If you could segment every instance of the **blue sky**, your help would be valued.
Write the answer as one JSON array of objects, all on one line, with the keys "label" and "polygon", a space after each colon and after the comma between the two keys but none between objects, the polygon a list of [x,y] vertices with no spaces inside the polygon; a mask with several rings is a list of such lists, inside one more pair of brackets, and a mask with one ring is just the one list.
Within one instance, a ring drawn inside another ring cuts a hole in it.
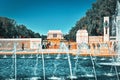
[{"label": "blue sky", "polygon": [[28,27],[27,28],[39,33],[42,35],[43,34],[47,34],[48,30],[61,30],[64,34],[68,33],[71,28],[74,27],[77,21],[84,16],[85,16],[86,11],[91,8],[92,4],[93,3],[97,1],[95,0],[0,0],[0,16],[7,17],[13,19],[18,23],[16,24],[23,24]]}]

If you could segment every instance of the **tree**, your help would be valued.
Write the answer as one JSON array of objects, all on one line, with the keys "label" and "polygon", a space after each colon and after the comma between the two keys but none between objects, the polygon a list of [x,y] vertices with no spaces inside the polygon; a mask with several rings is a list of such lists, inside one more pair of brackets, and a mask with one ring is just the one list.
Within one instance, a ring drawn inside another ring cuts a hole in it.
[{"label": "tree", "polygon": [[[70,30],[68,35],[67,35],[69,38],[74,40],[74,42],[76,38],[76,34],[77,30],[82,29],[84,28],[82,27],[86,27],[87,31],[88,31],[89,35],[95,36],[99,35],[103,35],[103,17],[106,16],[110,16],[111,19],[112,15],[116,14],[115,13],[116,6],[117,0],[97,0],[96,2],[92,4],[92,8],[90,9],[86,12],[86,16],[85,16],[78,21],[77,21],[75,26],[70,29],[72,30]],[[111,28],[111,23],[110,26]]]},{"label": "tree", "polygon": [[38,33],[33,32],[32,30],[28,29],[27,28],[25,25],[17,25],[15,20],[4,17],[0,17],[0,37],[5,38],[19,37],[22,36],[20,37],[29,38],[40,38],[40,34]]}]

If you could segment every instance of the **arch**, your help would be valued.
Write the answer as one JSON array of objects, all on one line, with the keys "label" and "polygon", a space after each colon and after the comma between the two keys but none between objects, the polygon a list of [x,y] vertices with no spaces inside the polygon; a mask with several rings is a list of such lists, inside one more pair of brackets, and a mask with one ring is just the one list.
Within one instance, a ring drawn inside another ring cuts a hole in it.
[{"label": "arch", "polygon": [[89,50],[91,47],[89,43],[88,46]]},{"label": "arch", "polygon": [[97,43],[97,48],[100,48],[100,43]]},{"label": "arch", "polygon": [[2,47],[2,43],[0,43],[0,49]]},{"label": "arch", "polygon": [[110,40],[109,47],[112,47],[113,46],[113,42],[111,41]]},{"label": "arch", "polygon": [[95,43],[92,43],[92,46],[94,50],[95,48]]},{"label": "arch", "polygon": [[104,47],[108,48],[109,47],[108,43],[104,43]]},{"label": "arch", "polygon": [[6,46],[8,48],[12,48],[12,43],[8,42]]}]

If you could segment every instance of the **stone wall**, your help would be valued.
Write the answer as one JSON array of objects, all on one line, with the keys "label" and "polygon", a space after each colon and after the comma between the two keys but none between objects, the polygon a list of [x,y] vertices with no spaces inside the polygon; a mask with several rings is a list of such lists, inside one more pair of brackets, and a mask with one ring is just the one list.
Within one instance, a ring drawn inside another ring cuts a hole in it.
[{"label": "stone wall", "polygon": [[24,39],[20,38],[12,39],[8,38],[10,39],[0,39],[0,50],[12,50],[14,46],[14,44],[15,42],[17,46],[16,46],[18,50],[22,50],[22,47],[24,47],[24,49],[37,49],[39,44],[41,44],[41,39],[39,38],[40,39],[30,38],[22,38]]},{"label": "stone wall", "polygon": [[103,42],[103,36],[89,36],[89,43],[99,43]]}]

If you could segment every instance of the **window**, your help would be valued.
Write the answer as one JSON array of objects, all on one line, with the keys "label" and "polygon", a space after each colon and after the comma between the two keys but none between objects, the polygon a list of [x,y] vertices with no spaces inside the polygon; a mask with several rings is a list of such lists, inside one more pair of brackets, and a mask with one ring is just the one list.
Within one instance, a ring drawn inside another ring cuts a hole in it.
[{"label": "window", "polygon": [[107,26],[106,28],[106,35],[107,33]]},{"label": "window", "polygon": [[106,19],[105,24],[105,26],[108,27],[108,21]]},{"label": "window", "polygon": [[57,34],[53,34],[53,37],[57,37]]}]

